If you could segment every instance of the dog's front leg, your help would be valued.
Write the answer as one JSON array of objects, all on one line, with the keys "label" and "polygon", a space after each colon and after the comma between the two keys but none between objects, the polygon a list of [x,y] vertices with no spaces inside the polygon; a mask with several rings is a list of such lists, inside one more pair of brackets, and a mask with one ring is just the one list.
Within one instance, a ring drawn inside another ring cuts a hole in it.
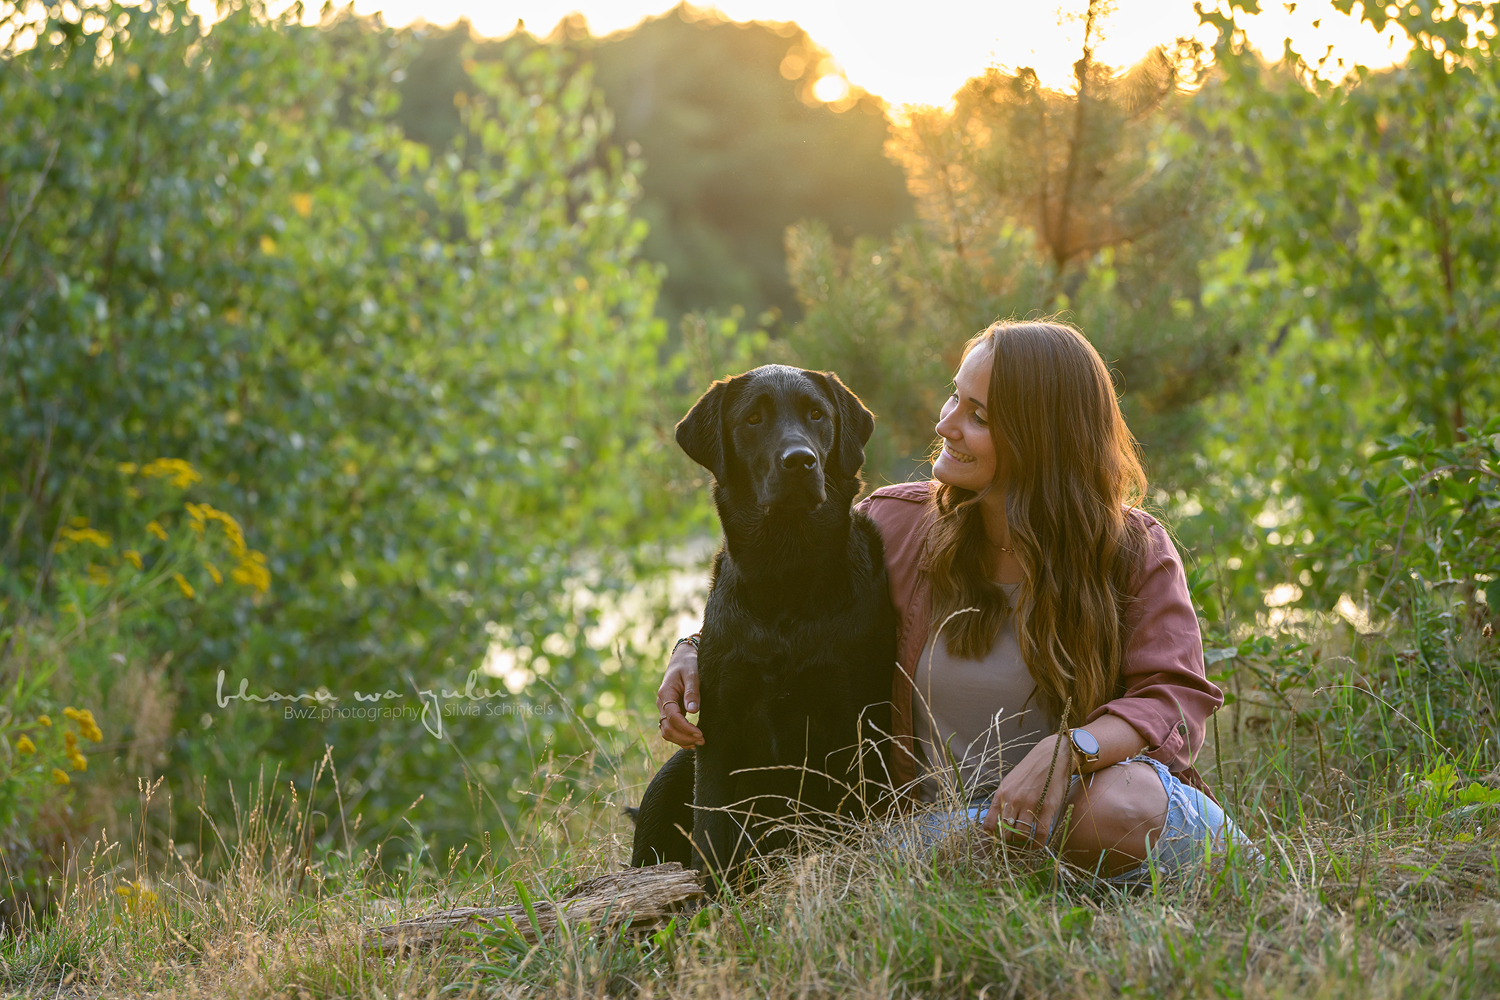
[{"label": "dog's front leg", "polygon": [[719,873],[728,882],[745,853],[745,835],[741,821],[726,808],[737,802],[736,782],[729,762],[713,749],[715,742],[707,741],[697,751],[693,830],[693,867],[700,871]]}]

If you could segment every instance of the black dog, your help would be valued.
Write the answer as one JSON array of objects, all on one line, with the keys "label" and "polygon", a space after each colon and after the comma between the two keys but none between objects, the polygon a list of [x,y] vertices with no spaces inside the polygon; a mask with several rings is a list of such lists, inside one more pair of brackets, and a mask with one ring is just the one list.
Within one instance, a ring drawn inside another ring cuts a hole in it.
[{"label": "black dog", "polygon": [[715,475],[714,498],[726,541],[716,557],[699,650],[702,747],[676,753],[650,783],[638,811],[632,866],[675,860],[699,869],[731,873],[753,851],[769,851],[788,845],[787,817],[862,816],[888,778],[886,765],[896,634],[879,532],[873,522],[851,509],[874,418],[835,375],[772,365],[714,383],[677,426],[676,440],[688,455]]}]

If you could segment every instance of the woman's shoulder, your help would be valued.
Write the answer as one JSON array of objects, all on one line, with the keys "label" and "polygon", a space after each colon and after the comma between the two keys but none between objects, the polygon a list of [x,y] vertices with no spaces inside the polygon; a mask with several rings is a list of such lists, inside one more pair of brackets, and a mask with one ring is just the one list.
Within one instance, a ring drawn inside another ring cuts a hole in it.
[{"label": "woman's shoulder", "polygon": [[924,527],[930,514],[929,500],[933,485],[929,480],[888,485],[874,491],[856,506],[857,510],[871,519],[879,529],[889,555],[899,560],[914,557],[920,549],[920,541],[925,535]]},{"label": "woman's shoulder", "polygon": [[892,500],[918,504],[925,503],[930,497],[934,483],[928,480],[886,485],[872,492],[859,506],[863,507],[876,505],[881,501]]},{"label": "woman's shoulder", "polygon": [[1131,508],[1127,513],[1127,518],[1140,528],[1142,543],[1135,574],[1136,589],[1138,594],[1143,589],[1156,590],[1164,586],[1171,588],[1184,574],[1183,563],[1170,532],[1160,520],[1140,508]]}]

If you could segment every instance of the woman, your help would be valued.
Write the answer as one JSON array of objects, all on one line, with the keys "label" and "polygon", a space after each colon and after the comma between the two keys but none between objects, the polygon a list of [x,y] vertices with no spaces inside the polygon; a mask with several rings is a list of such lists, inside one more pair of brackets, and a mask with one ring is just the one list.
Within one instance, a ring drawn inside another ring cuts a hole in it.
[{"label": "woman", "polygon": [[[1164,528],[1138,508],[1146,486],[1134,439],[1125,426],[1105,363],[1078,330],[1064,324],[1001,322],[969,341],[936,429],[942,440],[930,481],[879,489],[859,505],[881,528],[894,605],[900,619],[899,664],[893,691],[893,776],[921,801],[937,799],[937,775],[945,769],[970,790],[968,815],[1016,846],[1047,846],[1065,815],[1060,852],[1070,862],[1125,882],[1145,876],[1148,844],[1170,870],[1203,856],[1203,840],[1244,839],[1212,799],[1190,764],[1222,695],[1204,675],[1201,639],[1180,559]],[[657,697],[662,737],[683,747],[701,744],[703,735],[682,714],[697,710],[696,649],[685,641],[676,647]]]}]

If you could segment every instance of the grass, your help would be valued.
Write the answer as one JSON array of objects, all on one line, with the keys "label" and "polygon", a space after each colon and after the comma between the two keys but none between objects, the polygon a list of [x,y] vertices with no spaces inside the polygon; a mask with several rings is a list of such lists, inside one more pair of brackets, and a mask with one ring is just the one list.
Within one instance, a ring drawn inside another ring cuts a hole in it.
[{"label": "grass", "polygon": [[[1470,779],[1488,760],[1495,648],[1466,633],[1450,651],[1453,674],[1444,687],[1403,660],[1404,636],[1376,642],[1325,629],[1310,646],[1283,643],[1248,649],[1228,686],[1239,696],[1213,727],[1200,768],[1267,856],[1264,867],[1241,858],[1219,859],[1200,878],[1159,883],[1136,895],[1089,887],[1044,859],[994,852],[961,838],[920,854],[890,850],[872,825],[861,844],[836,844],[765,864],[761,886],[643,935],[603,934],[579,926],[534,946],[501,931],[399,959],[364,946],[361,929],[448,906],[516,903],[519,884],[542,897],[625,862],[631,829],[615,803],[634,799],[654,763],[638,752],[594,796],[540,807],[508,843],[475,846],[454,864],[415,864],[387,874],[368,853],[353,857],[304,836],[314,808],[271,780],[254,784],[221,837],[228,862],[209,872],[174,855],[126,857],[123,845],[103,845],[67,884],[56,914],[0,946],[0,979],[14,995],[256,997],[764,996],[1183,997],[1473,997],[1500,993],[1500,830],[1490,782]],[[1455,758],[1461,737],[1482,753]]]}]

